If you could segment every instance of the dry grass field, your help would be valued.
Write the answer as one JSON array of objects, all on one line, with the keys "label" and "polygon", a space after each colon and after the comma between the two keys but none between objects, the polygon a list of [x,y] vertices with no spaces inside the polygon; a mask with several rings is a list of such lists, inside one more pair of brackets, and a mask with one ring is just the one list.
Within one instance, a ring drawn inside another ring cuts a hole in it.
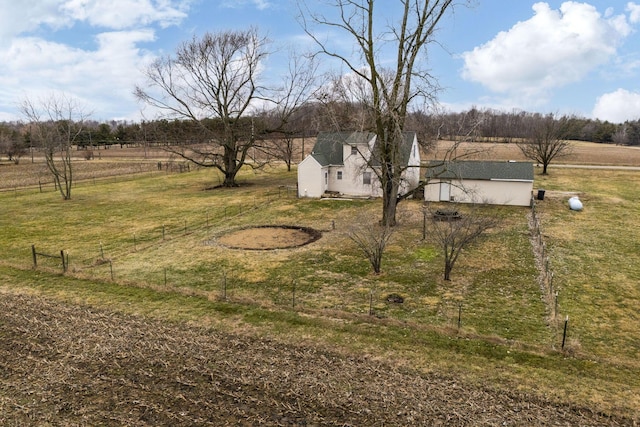
[{"label": "dry grass field", "polygon": [[[178,170],[181,165],[185,166],[186,162],[159,148],[151,148],[137,147],[131,148],[115,145],[108,149],[94,150],[94,160],[85,160],[83,151],[77,151],[73,178],[79,181],[99,180],[109,177],[154,172],[172,172]],[[640,167],[640,147],[628,147],[575,141],[571,152],[555,161],[551,164],[598,165],[602,166],[609,165]],[[13,189],[27,186],[34,187],[52,185],[52,180],[42,158],[36,156],[34,159],[23,157],[18,168],[11,162],[0,162],[0,189]],[[504,160],[526,160],[515,144],[495,143],[460,143],[455,156],[472,159]],[[423,154],[423,159],[442,158],[453,143],[444,141],[439,143],[428,152]],[[313,146],[314,138],[305,141],[305,153],[309,154]]]},{"label": "dry grass field", "polygon": [[[631,147],[574,141],[568,154],[558,158],[552,162],[552,166],[559,164],[588,165],[596,165],[603,166],[608,165],[640,167],[640,147]],[[462,158],[490,160],[526,160],[516,144],[498,143],[459,143],[455,156]],[[440,142],[432,152],[427,153],[427,157],[439,159],[443,157],[447,150],[452,146],[452,142]]]},{"label": "dry grass field", "polygon": [[[536,176],[535,188],[547,188],[547,199],[537,205],[547,252],[560,294],[557,318],[542,295],[531,244],[527,209],[496,208],[489,212],[501,218],[501,227],[464,253],[449,283],[441,280],[441,259],[434,247],[420,238],[422,203],[410,200],[401,205],[401,222],[386,253],[382,275],[376,276],[345,235],[350,223],[364,212],[374,218],[380,211],[376,201],[297,200],[290,191],[296,176],[279,168],[241,174],[241,188],[211,190],[218,178],[210,169],[179,173],[165,153],[113,147],[91,161],[78,158],[73,200],[63,202],[51,187],[40,188],[46,175],[42,164],[23,159],[20,165],[0,164],[0,286],[0,424],[57,426],[342,425],[523,425],[636,426],[640,420],[640,354],[637,282],[640,278],[637,226],[639,172],[552,168],[549,177]],[[248,225],[300,225],[321,231],[323,237],[304,247],[263,251],[229,249],[239,241],[260,246],[271,239],[280,245],[286,235],[246,236]],[[567,164],[640,166],[640,149],[577,143],[573,154],[559,161]],[[32,267],[31,244],[49,253],[66,249],[70,268],[62,275],[59,259],[40,259],[37,270]],[[480,157],[499,160],[519,159],[517,147],[494,143]],[[565,208],[567,194],[579,194],[586,207],[579,215]],[[563,316],[570,315],[569,343],[561,350]],[[406,299],[402,304],[390,303],[386,297],[397,292]],[[458,150],[476,150],[474,144],[463,144]]]}]

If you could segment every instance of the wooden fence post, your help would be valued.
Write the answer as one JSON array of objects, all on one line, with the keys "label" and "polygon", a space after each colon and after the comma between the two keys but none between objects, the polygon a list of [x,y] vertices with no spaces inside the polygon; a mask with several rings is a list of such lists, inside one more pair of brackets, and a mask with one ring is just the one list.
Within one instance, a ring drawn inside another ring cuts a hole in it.
[{"label": "wooden fence post", "polygon": [[62,266],[63,272],[64,273],[67,271],[67,267],[64,254],[64,250],[61,250],[60,253],[61,258],[62,262]]},{"label": "wooden fence post", "polygon": [[226,302],[227,298],[227,278],[226,271],[223,271],[223,298]]},{"label": "wooden fence post", "polygon": [[296,289],[296,282],[297,281],[293,280],[292,285],[292,308],[296,309],[295,308],[295,305],[296,301],[295,297]]},{"label": "wooden fence post", "polygon": [[37,257],[35,245],[32,245],[32,249],[33,265],[34,269],[37,268]]}]

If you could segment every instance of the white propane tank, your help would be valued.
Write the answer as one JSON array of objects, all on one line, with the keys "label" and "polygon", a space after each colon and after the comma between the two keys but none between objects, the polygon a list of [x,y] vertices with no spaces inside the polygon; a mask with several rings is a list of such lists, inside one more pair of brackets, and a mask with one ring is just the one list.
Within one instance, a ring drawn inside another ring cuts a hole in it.
[{"label": "white propane tank", "polygon": [[571,210],[579,211],[583,209],[583,205],[579,198],[575,196],[569,199],[568,203]]}]

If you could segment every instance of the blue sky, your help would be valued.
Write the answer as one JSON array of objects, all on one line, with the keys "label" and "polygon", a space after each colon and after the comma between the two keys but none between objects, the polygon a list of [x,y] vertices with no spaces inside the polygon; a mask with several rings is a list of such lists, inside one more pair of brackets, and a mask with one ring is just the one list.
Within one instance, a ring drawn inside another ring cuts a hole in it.
[{"label": "blue sky", "polygon": [[[438,97],[442,107],[451,111],[462,111],[473,107],[577,115],[616,122],[640,119],[640,3],[617,0],[554,1],[504,0],[476,0],[473,8],[459,7],[443,20],[437,38],[441,45],[429,45],[428,67],[444,89]],[[283,49],[291,45],[302,51],[312,45],[296,20],[296,1],[289,0],[0,0],[0,121],[21,119],[18,106],[25,99],[37,100],[55,93],[64,93],[80,100],[97,120],[154,118],[155,114],[136,101],[132,94],[135,85],[143,82],[142,70],[153,58],[172,53],[180,42],[203,33],[256,26],[272,40],[274,48]],[[265,66],[265,72],[276,78],[283,60],[276,55]],[[392,16],[395,0],[378,0],[387,17]],[[339,68],[338,64],[325,60],[323,66]],[[319,7],[324,2],[311,0],[308,5]]]}]

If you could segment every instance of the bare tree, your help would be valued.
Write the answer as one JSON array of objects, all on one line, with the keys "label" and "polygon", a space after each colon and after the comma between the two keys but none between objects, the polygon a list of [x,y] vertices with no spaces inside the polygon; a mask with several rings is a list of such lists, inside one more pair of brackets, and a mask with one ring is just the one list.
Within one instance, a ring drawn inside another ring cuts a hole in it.
[{"label": "bare tree", "polygon": [[568,121],[568,117],[564,116],[557,118],[552,113],[544,116],[536,115],[532,117],[528,125],[527,136],[518,146],[525,157],[542,165],[543,169],[542,175],[546,175],[549,164],[556,158],[569,154],[572,148],[570,143],[565,139]]},{"label": "bare tree", "polygon": [[0,152],[6,155],[9,161],[13,161],[17,165],[21,157],[27,153],[27,147],[24,139],[17,130],[13,126],[9,126],[5,124],[0,124]]},{"label": "bare tree", "polygon": [[265,127],[265,139],[255,145],[269,158],[273,158],[285,162],[289,172],[299,149],[295,141],[296,137],[305,134],[304,126],[308,123],[307,116],[312,112],[306,107],[313,98],[317,87],[318,76],[317,71],[317,61],[312,56],[299,54],[292,50],[289,55],[289,62],[287,70],[283,78],[282,86],[271,91],[270,104],[261,116]]},{"label": "bare tree", "polygon": [[42,150],[48,168],[53,176],[55,184],[64,200],[70,200],[73,181],[72,148],[83,131],[83,127],[88,115],[78,101],[64,94],[50,96],[37,103],[27,99],[21,104],[21,112],[28,119],[31,139],[34,145]]},{"label": "bare tree", "polygon": [[616,145],[628,145],[629,139],[627,133],[626,125],[624,124],[620,126],[612,136],[612,140],[615,144]]},{"label": "bare tree", "polygon": [[[423,56],[431,43],[435,42],[435,32],[442,18],[457,3],[470,3],[466,0],[397,0],[398,8],[401,12],[396,23],[388,24],[394,18],[380,15],[375,5],[381,3],[374,0],[332,0],[331,4],[337,13],[331,17],[313,12],[307,4],[301,5],[301,20],[306,32],[315,40],[321,52],[340,61],[365,89],[366,97],[359,99],[367,108],[374,126],[371,130],[378,135],[376,151],[369,162],[380,166],[373,169],[378,176],[383,195],[382,224],[393,226],[396,222],[396,208],[403,195],[399,194],[402,181],[402,174],[406,167],[403,163],[401,149],[409,105],[421,99],[434,99],[437,88],[435,81],[426,68]],[[316,32],[312,25],[319,25],[341,33],[337,38],[342,45],[347,38],[352,40],[358,54],[356,58],[349,57],[320,36],[321,32]],[[395,61],[394,67],[386,68],[384,64]]]},{"label": "bare tree", "polygon": [[444,211],[427,211],[431,216],[431,237],[442,251],[444,258],[444,280],[450,280],[450,276],[455,264],[463,250],[465,248],[482,236],[486,231],[496,226],[498,222],[496,218],[492,216],[481,216],[478,206],[473,205],[467,210],[461,214],[455,209]]},{"label": "bare tree", "polygon": [[379,223],[363,216],[354,222],[355,225],[348,231],[348,236],[363,253],[370,263],[375,274],[380,274],[381,272],[383,255],[387,244],[392,236],[394,230],[391,226]]},{"label": "bare tree", "polygon": [[227,31],[204,35],[183,43],[177,50],[175,57],[163,57],[152,63],[147,69],[148,89],[137,86],[134,92],[138,99],[167,113],[169,117],[191,120],[199,125],[201,132],[199,140],[173,146],[174,153],[200,166],[217,168],[224,176],[223,185],[229,187],[236,186],[236,175],[243,166],[249,164],[250,151],[256,141],[251,122],[247,117],[248,112],[260,98],[260,65],[267,56],[268,40],[260,35],[255,27],[245,31]]}]

